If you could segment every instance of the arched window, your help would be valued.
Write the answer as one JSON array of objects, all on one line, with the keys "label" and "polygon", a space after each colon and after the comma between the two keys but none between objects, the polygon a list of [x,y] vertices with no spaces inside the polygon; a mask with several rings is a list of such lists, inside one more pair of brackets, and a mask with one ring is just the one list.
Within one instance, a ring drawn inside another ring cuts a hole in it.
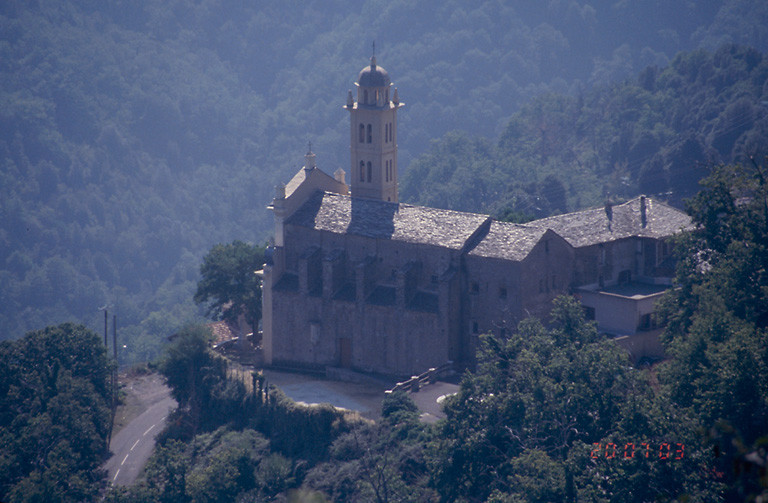
[{"label": "arched window", "polygon": [[364,161],[360,161],[360,181],[363,182],[365,181],[364,172],[365,166]]},{"label": "arched window", "polygon": [[364,90],[364,104],[368,104],[368,91],[366,90]]},{"label": "arched window", "polygon": [[367,143],[372,143],[372,126],[373,125],[369,124],[367,126]]},{"label": "arched window", "polygon": [[359,142],[362,143],[364,142],[364,138],[365,128],[363,124],[361,123],[359,126]]},{"label": "arched window", "polygon": [[389,142],[388,141],[389,129],[389,124],[385,124],[385,143]]},{"label": "arched window", "polygon": [[375,93],[375,98],[376,104],[378,104],[379,98],[379,90],[376,90]]},{"label": "arched window", "polygon": [[393,128],[392,123],[389,123],[389,127],[388,131],[389,135],[389,141],[392,142],[393,140]]},{"label": "arched window", "polygon": [[367,181],[370,182],[372,181],[372,165],[370,161],[367,164]]}]

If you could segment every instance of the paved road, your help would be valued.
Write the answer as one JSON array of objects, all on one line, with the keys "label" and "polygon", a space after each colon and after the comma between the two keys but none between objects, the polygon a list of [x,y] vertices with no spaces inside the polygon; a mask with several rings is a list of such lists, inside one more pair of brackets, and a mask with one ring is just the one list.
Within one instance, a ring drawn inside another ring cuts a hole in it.
[{"label": "paved road", "polygon": [[[358,411],[362,416],[375,420],[379,419],[381,414],[381,403],[385,395],[384,391],[394,384],[361,384],[333,381],[300,374],[267,370],[265,374],[269,383],[279,386],[287,396],[295,401],[308,404],[319,403],[329,403],[335,407]],[[439,401],[442,397],[456,393],[459,388],[457,384],[440,381],[423,386],[420,391],[410,394],[420,411],[421,420],[428,423],[433,423],[445,416]]]},{"label": "paved road", "polygon": [[411,393],[410,396],[419,409],[420,413],[420,418],[423,422],[430,423],[434,423],[446,416],[443,412],[441,403],[444,398],[458,392],[459,388],[458,384],[440,381],[423,386],[418,392]]},{"label": "paved road", "polygon": [[384,390],[388,388],[388,384],[360,383],[353,383],[329,380],[305,374],[284,372],[268,369],[263,371],[268,383],[276,385],[290,398],[297,402],[308,404],[330,403],[334,407],[357,411],[364,417],[375,420],[380,418],[381,408],[381,403],[385,395]]},{"label": "paved road", "polygon": [[108,472],[108,480],[115,485],[129,485],[133,484],[152,453],[155,445],[155,436],[164,428],[167,416],[177,405],[174,399],[170,397],[166,387],[165,397],[155,403],[137,417],[131,421],[112,438],[110,446],[113,455],[107,462],[104,467]]}]

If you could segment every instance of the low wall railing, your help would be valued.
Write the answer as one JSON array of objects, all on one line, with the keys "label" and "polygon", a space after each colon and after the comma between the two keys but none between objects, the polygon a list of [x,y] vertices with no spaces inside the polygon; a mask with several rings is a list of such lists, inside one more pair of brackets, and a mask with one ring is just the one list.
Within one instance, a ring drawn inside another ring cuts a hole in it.
[{"label": "low wall railing", "polygon": [[426,384],[433,383],[442,375],[453,370],[453,361],[449,361],[435,368],[430,368],[425,372],[419,375],[413,376],[409,379],[402,382],[398,382],[392,389],[384,391],[387,395],[401,390],[403,391],[418,392],[421,387]]}]

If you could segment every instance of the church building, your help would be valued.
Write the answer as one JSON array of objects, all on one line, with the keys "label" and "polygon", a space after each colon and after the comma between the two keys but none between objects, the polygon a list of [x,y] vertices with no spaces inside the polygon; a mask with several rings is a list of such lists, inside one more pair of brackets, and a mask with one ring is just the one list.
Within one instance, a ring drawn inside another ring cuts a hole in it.
[{"label": "church building", "polygon": [[269,248],[263,274],[263,351],[266,364],[321,370],[333,366],[396,376],[410,376],[452,361],[456,368],[472,367],[479,334],[493,332],[503,337],[527,316],[547,317],[553,297],[567,293],[576,295],[602,331],[621,338],[635,357],[651,352],[658,330],[653,319],[654,303],[670,284],[673,273],[666,238],[692,225],[687,214],[644,195],[622,204],[551,217],[524,224],[500,222],[487,215],[416,206],[398,202],[397,113],[403,104],[385,69],[374,58],[361,71],[344,107],[350,115],[350,160],[349,183],[342,168],[330,176],[317,167],[314,153],[307,152],[304,166],[286,185],[278,187],[271,207],[275,221],[274,246]]}]

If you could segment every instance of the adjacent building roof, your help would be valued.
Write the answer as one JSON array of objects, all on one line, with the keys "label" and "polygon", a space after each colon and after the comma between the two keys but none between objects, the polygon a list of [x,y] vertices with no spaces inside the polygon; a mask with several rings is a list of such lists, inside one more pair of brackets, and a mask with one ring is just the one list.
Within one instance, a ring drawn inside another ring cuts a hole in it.
[{"label": "adjacent building roof", "polygon": [[456,249],[461,249],[467,241],[481,225],[491,219],[486,215],[469,213],[352,197],[334,193],[317,191],[287,220],[287,224],[340,234],[349,234],[378,239],[384,239]]},{"label": "adjacent building roof", "polygon": [[[577,248],[637,236],[641,237],[662,238],[672,235],[682,230],[691,228],[691,219],[687,214],[666,204],[647,197],[641,196],[622,204],[585,210],[546,218],[530,222],[525,225],[551,229],[564,238],[568,243]],[[642,205],[645,205],[645,217],[643,217]]]},{"label": "adjacent building roof", "polygon": [[534,227],[518,224],[496,221],[492,221],[488,234],[468,253],[470,255],[516,261],[522,261],[531,251],[548,229],[541,227]]},{"label": "adjacent building roof", "polygon": [[230,340],[237,339],[241,334],[239,327],[235,324],[223,320],[207,324],[207,326],[211,329],[214,340],[212,345],[216,346]]}]

